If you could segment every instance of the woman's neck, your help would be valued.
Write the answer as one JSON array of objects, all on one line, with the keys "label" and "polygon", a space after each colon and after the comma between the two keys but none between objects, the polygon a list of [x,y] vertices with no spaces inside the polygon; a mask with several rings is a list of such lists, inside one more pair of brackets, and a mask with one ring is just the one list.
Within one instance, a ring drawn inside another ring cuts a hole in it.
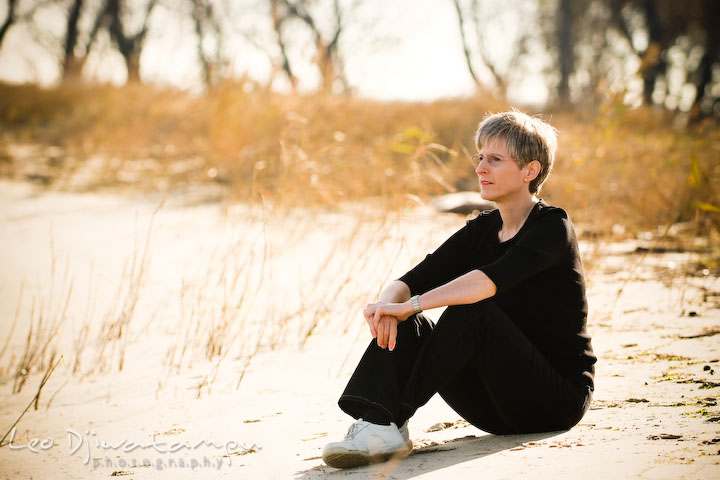
[{"label": "woman's neck", "polygon": [[521,200],[517,200],[509,203],[502,203],[497,205],[502,219],[502,226],[498,234],[500,242],[504,242],[515,236],[522,227],[536,203],[540,200],[533,195],[529,195]]}]

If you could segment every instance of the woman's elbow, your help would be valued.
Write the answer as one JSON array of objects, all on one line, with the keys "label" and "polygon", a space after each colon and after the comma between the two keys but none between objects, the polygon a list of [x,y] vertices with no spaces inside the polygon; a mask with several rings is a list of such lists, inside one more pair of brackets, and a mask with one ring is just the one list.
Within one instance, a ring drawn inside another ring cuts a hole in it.
[{"label": "woman's elbow", "polygon": [[477,270],[478,273],[479,293],[480,298],[477,300],[480,301],[495,296],[497,292],[497,287],[495,283],[483,272],[481,270]]}]

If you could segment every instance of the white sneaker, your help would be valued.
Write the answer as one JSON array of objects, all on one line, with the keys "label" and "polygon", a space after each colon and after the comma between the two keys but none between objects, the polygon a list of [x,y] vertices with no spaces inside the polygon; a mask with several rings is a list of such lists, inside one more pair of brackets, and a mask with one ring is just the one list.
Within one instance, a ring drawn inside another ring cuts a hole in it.
[{"label": "white sneaker", "polygon": [[374,424],[360,419],[350,427],[344,441],[327,444],[323,451],[323,459],[327,465],[338,468],[349,468],[384,461],[396,456],[400,458],[407,456],[412,449],[412,445],[407,434],[407,422],[403,426],[405,435],[398,429],[395,423],[386,426]]},{"label": "white sneaker", "polygon": [[412,450],[412,442],[409,437],[408,424],[409,420],[406,420],[403,425],[399,428],[399,432],[400,432],[405,442],[409,447],[410,450]]}]

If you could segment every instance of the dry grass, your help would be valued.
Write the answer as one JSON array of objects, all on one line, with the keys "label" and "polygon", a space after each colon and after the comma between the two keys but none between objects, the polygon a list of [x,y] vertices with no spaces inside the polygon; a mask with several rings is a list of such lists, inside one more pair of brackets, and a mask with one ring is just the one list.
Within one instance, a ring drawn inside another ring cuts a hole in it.
[{"label": "dry grass", "polygon": [[[129,371],[125,359],[140,352],[158,352],[142,360],[142,369],[159,369],[157,394],[166,387],[173,378],[192,369],[195,375],[197,396],[213,391],[221,371],[224,389],[229,379],[237,389],[257,352],[290,345],[301,349],[316,331],[339,334],[358,330],[357,314],[398,266],[398,259],[416,260],[439,241],[428,234],[408,240],[408,224],[401,224],[399,214],[375,208],[359,207],[353,212],[325,212],[317,209],[273,207],[258,204],[230,207],[218,231],[209,232],[205,252],[191,252],[194,268],[177,277],[164,277],[162,288],[172,292],[179,283],[177,294],[158,299],[145,287],[151,262],[154,219],[159,210],[136,222],[142,226],[121,272],[98,272],[91,266],[86,288],[75,289],[77,300],[68,310],[74,282],[69,262],[58,268],[59,260],[53,253],[49,280],[39,282],[32,306],[20,294],[15,324],[29,325],[26,342],[11,330],[0,355],[0,374],[15,378],[14,392],[18,394],[29,377],[46,369],[60,353],[69,360],[65,369],[68,381],[123,371],[137,372],[137,360]],[[102,278],[117,278],[102,290]],[[152,323],[157,315],[169,321]],[[147,308],[138,312],[140,303]]]},{"label": "dry grass", "polygon": [[[140,246],[136,241],[132,255],[126,262],[114,299],[103,317],[105,320],[102,324],[95,345],[95,358],[92,364],[92,372],[99,372],[113,370],[113,364],[117,365],[117,371],[122,371],[125,363],[125,355],[131,323],[135,315],[136,308],[150,260],[149,255],[150,244],[155,216],[162,207],[162,201],[151,216],[144,240]],[[76,358],[80,358],[84,350],[85,340],[76,343]],[[89,331],[89,324],[85,322],[81,334]]]},{"label": "dry grass", "polygon": [[[33,404],[36,411],[39,407],[39,400],[44,387],[54,371],[64,358],[61,356],[56,360],[53,358],[47,368],[41,380],[35,395],[31,401],[0,440],[0,448],[9,445],[12,441],[12,436],[17,425]],[[8,437],[10,437],[10,441],[6,442],[5,441]],[[52,397],[48,403],[52,402]]]},{"label": "dry grass", "polygon": [[[205,96],[139,86],[119,88],[107,86],[65,87],[46,91],[32,86],[0,85],[0,124],[3,128],[4,152],[0,152],[0,176],[28,178],[61,188],[89,189],[124,186],[157,191],[198,184],[220,186],[225,195],[246,203],[264,199],[266,204],[332,205],[360,199],[381,198],[390,206],[403,206],[411,195],[428,195],[476,188],[468,158],[475,126],[486,112],[508,108],[499,102],[480,98],[422,103],[383,103],[344,97],[279,95],[247,82],[224,84]],[[687,220],[697,221],[698,234],[720,226],[720,129],[714,120],[680,129],[669,114],[645,109],[629,110],[614,102],[600,106],[592,115],[559,111],[544,114],[561,132],[560,151],[554,173],[543,194],[549,201],[566,207],[578,221],[595,225],[598,232],[609,231],[611,222],[633,232]]]},{"label": "dry grass", "polygon": [[580,214],[582,222],[596,225],[596,229],[610,231],[613,224],[621,225],[629,234],[642,229],[664,228],[679,222],[695,221],[700,235],[709,235],[709,229],[717,230],[720,225],[720,145],[720,128],[712,121],[685,129],[673,128],[670,114],[646,110],[626,110],[609,104],[597,116],[585,122],[578,122],[575,116],[567,114],[555,115],[556,121],[561,130],[561,150],[548,190],[550,200]]},{"label": "dry grass", "polygon": [[32,297],[28,320],[20,324],[26,324],[28,329],[23,342],[23,348],[19,351],[15,349],[15,354],[9,354],[8,360],[4,359],[5,353],[13,351],[7,349],[13,336],[22,305],[24,288],[21,288],[17,311],[11,328],[0,353],[0,361],[7,361],[0,369],[0,373],[8,372],[13,378],[13,393],[21,392],[28,378],[34,371],[46,369],[53,364],[58,354],[56,340],[67,319],[68,308],[73,292],[73,282],[69,272],[69,262],[65,258],[63,273],[61,277],[58,272],[60,261],[56,256],[51,241],[51,263],[49,284],[47,290],[42,290]]},{"label": "dry grass", "polygon": [[[429,104],[388,104],[342,97],[314,96],[305,97],[274,94],[258,89],[248,94],[241,84],[225,84],[203,98],[181,92],[157,91],[149,87],[107,87],[65,88],[49,91],[26,87],[0,86],[0,118],[7,140],[3,173],[7,176],[19,175],[62,188],[88,189],[131,184],[134,188],[165,189],[191,184],[222,185],[235,200],[253,201],[263,197],[266,201],[326,205],[365,197],[400,198],[407,194],[441,193],[456,188],[470,165],[462,151],[483,112],[502,107],[483,100]],[[33,171],[22,170],[32,159],[41,161]],[[20,144],[59,148],[17,149]]]},{"label": "dry grass", "polygon": [[[319,327],[347,331],[364,303],[388,277],[399,255],[407,253],[407,240],[397,229],[395,213],[433,194],[476,188],[469,158],[475,126],[486,112],[508,108],[497,101],[479,98],[419,104],[388,104],[343,97],[278,95],[248,83],[228,83],[202,97],[147,87],[86,86],[44,90],[29,86],[0,85],[0,177],[32,180],[57,189],[127,188],[162,191],[194,186],[211,187],[246,209],[226,238],[220,239],[204,269],[184,277],[176,303],[180,315],[164,359],[163,388],[169,376],[198,364],[208,366],[197,385],[198,394],[211,390],[222,364],[238,360],[237,385],[260,348],[304,343]],[[570,211],[585,238],[597,240],[584,259],[590,273],[602,239],[624,237],[650,230],[655,243],[673,240],[683,248],[708,253],[698,268],[720,272],[720,129],[714,121],[678,129],[666,113],[607,104],[591,116],[561,111],[544,114],[561,131],[559,159],[542,196]],[[93,278],[79,330],[73,333],[73,355],[66,355],[74,375],[123,369],[131,329],[143,328],[132,323],[148,263],[149,226],[144,245],[137,245],[103,321],[96,321]],[[34,301],[24,353],[4,360],[5,344],[0,359],[15,376],[17,392],[31,372],[46,370],[56,356],[53,340],[63,324],[73,282],[66,274],[58,286],[53,256],[51,283]],[[297,290],[279,302],[268,301],[279,291],[287,291],[283,277],[313,244],[313,236],[324,229],[333,235],[333,247],[319,255],[311,270],[297,271]],[[361,200],[364,205],[383,205],[384,215],[356,213],[351,224],[345,216],[336,224],[319,213],[342,203],[346,208]]]},{"label": "dry grass", "polygon": [[[164,358],[164,373],[158,384],[158,390],[164,388],[170,376],[197,365],[207,365],[197,385],[198,396],[211,391],[222,367],[229,361],[237,361],[234,371],[238,385],[259,349],[291,345],[302,349],[315,331],[342,333],[357,325],[357,315],[368,300],[379,293],[375,290],[388,279],[401,253],[408,253],[407,241],[394,215],[375,211],[359,212],[355,215],[324,214],[301,208],[281,212],[275,209],[271,214],[259,205],[254,207],[243,207],[231,214],[231,229],[213,241],[212,255],[199,272],[191,272],[183,279],[179,297],[180,317],[173,329],[173,339]],[[415,240],[414,256],[428,248],[427,242]]]}]

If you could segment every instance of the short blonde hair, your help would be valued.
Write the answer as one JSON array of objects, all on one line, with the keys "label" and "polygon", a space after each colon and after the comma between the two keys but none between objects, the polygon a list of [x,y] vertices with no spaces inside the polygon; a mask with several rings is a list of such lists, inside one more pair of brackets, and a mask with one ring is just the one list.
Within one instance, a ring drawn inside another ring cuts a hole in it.
[{"label": "short blonde hair", "polygon": [[557,130],[553,127],[539,118],[530,116],[522,112],[514,110],[500,113],[487,115],[479,125],[475,138],[478,149],[490,141],[502,138],[510,155],[517,160],[520,167],[524,166],[528,163],[535,160],[541,164],[539,175],[529,183],[530,194],[538,194],[552,169],[557,148]]}]

